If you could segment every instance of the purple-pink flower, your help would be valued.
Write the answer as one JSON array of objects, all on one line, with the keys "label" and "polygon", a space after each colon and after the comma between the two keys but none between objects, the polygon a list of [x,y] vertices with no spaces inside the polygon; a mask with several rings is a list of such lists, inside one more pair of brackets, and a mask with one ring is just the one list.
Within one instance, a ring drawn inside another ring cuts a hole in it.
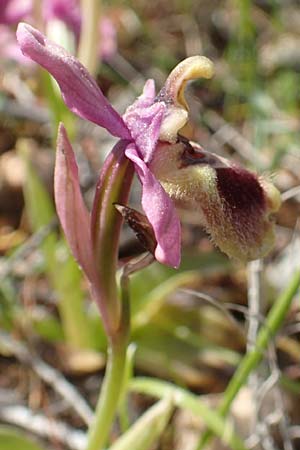
[{"label": "purple-pink flower", "polygon": [[[164,118],[168,112],[167,102],[156,98],[154,82],[150,80],[146,83],[143,93],[127,110],[123,117],[119,115],[104,96],[94,80],[78,60],[69,54],[61,47],[53,42],[48,40],[37,30],[26,24],[19,24],[17,36],[22,52],[50,72],[59,84],[63,98],[68,107],[77,115],[107,129],[111,134],[120,138],[119,144],[128,159],[132,161],[142,186],[142,207],[153,228],[157,244],[155,251],[155,256],[158,261],[177,268],[180,262],[180,224],[172,201],[153,174],[149,168],[160,133],[161,126]],[[73,173],[71,187],[76,193],[76,201],[81,204],[78,212],[81,224],[81,230],[89,226],[86,212],[80,196],[77,168],[70,144],[67,139],[65,130],[61,126],[58,140],[60,149],[64,151],[65,158],[58,156],[56,168],[56,201],[58,213],[60,217],[64,231],[80,264],[88,271],[87,258],[82,254],[91,251],[87,248],[92,244],[88,233],[85,229],[85,249],[78,247],[78,243],[74,242],[74,234],[68,219],[72,214],[73,205],[67,204],[65,189],[58,187],[63,179]],[[64,158],[70,169],[66,170]]]},{"label": "purple-pink flower", "polygon": [[[184,96],[184,89],[187,81],[201,76],[209,79],[213,73],[212,63],[206,57],[194,56],[182,61],[171,73],[161,91],[156,96],[154,81],[148,80],[140,97],[120,116],[107,100],[94,80],[78,60],[66,52],[63,48],[48,40],[38,31],[26,24],[20,24],[17,33],[22,52],[50,72],[58,82],[65,102],[74,113],[105,128],[120,140],[112,152],[116,167],[124,157],[131,161],[142,186],[142,196],[141,203],[146,216],[153,229],[156,242],[154,254],[159,262],[178,268],[180,261],[180,224],[175,207],[192,209],[199,214],[199,220],[211,235],[214,242],[228,255],[244,260],[260,258],[269,252],[274,242],[273,215],[280,207],[280,194],[269,180],[252,173],[225,159],[203,150],[197,145],[177,135],[188,119],[188,109]],[[91,273],[90,260],[87,255],[93,255],[93,246],[89,228],[94,230],[95,216],[93,208],[92,226],[80,192],[76,162],[65,131],[61,126],[59,133],[55,181],[57,210],[65,233],[75,256],[86,272]],[[92,273],[90,278],[97,279]]]}]

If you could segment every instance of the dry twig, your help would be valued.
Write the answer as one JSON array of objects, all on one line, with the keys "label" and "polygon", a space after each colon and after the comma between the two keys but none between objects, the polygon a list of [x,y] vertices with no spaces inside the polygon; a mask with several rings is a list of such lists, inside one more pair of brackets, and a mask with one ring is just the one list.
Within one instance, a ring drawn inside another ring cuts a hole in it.
[{"label": "dry twig", "polygon": [[73,385],[72,385],[63,377],[61,373],[41,360],[37,355],[32,355],[27,348],[23,344],[2,332],[0,334],[0,345],[10,352],[20,361],[30,366],[41,379],[52,387],[83,420],[88,426],[93,418],[93,412],[89,406]]}]

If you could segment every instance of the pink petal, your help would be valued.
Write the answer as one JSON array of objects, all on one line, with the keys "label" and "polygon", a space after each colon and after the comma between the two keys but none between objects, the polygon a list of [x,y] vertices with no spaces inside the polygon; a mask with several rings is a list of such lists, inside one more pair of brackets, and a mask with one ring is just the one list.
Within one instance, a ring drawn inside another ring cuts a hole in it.
[{"label": "pink petal", "polygon": [[37,30],[27,24],[22,23],[18,25],[17,38],[23,53],[46,69],[55,78],[59,85],[65,102],[70,109],[76,114],[83,118],[91,121],[107,129],[112,135],[126,139],[130,139],[130,134],[120,115],[116,112],[104,96],[95,81],[90,75],[83,65],[73,56],[60,46],[49,40]]},{"label": "pink petal", "polygon": [[155,252],[155,256],[158,261],[164,264],[177,268],[180,263],[181,235],[181,229],[179,220],[176,214],[174,206],[170,198],[156,179],[143,160],[139,157],[136,149],[133,144],[129,144],[125,152],[126,155],[134,164],[142,185],[142,205],[147,217],[153,228],[157,242],[157,246]]},{"label": "pink petal", "polygon": [[155,96],[155,86],[153,80],[148,80],[145,85],[142,95],[129,107],[123,117],[126,124],[127,125],[143,159],[147,163],[151,161],[156,144],[159,137],[161,124],[167,107],[165,103],[161,102],[154,102]]},{"label": "pink petal", "polygon": [[142,94],[138,97],[130,108],[140,108],[150,106],[152,105],[155,99],[156,95],[155,87],[155,83],[153,79],[148,79],[150,80],[147,80],[144,86]]},{"label": "pink petal", "polygon": [[68,139],[66,131],[62,123],[60,124],[58,134],[54,184],[56,208],[61,224],[70,247],[75,258],[83,269],[87,276],[92,281],[94,277],[93,255],[91,242],[90,229],[90,217],[81,195],[78,173],[78,169],[72,147]]}]

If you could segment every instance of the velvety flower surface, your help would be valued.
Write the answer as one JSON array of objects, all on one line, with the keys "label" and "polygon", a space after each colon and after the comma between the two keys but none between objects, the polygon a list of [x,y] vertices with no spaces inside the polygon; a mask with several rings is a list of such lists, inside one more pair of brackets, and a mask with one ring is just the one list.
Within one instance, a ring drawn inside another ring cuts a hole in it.
[{"label": "velvety flower surface", "polygon": [[[178,268],[180,260],[180,224],[171,199],[149,169],[148,164],[153,156],[166,108],[165,102],[155,101],[155,93],[154,84],[151,80],[146,83],[143,93],[128,109],[123,118],[117,113],[104,96],[94,80],[78,60],[66,52],[63,48],[48,40],[37,30],[26,24],[19,24],[17,36],[22,52],[38,63],[52,74],[59,84],[64,100],[69,108],[76,114],[105,128],[112,134],[120,138],[124,143],[124,151],[126,155],[133,163],[142,185],[142,205],[146,215],[153,228],[157,242],[155,253],[156,258],[161,262]],[[61,189],[57,189],[56,201],[58,210],[63,209],[65,218],[62,223],[67,239],[71,240],[69,227],[65,225],[68,211],[60,207],[62,195]],[[70,151],[65,158],[70,159]]]},{"label": "velvety flower surface", "polygon": [[173,145],[161,143],[157,146],[154,157],[151,162],[150,169],[161,182],[163,187],[174,201],[177,207],[193,211],[198,215],[200,223],[206,228],[215,244],[228,255],[245,261],[257,259],[266,255],[273,246],[274,240],[273,214],[279,209],[281,201],[279,192],[267,178],[260,177],[240,166],[212,153],[206,152],[197,144],[182,140]]}]

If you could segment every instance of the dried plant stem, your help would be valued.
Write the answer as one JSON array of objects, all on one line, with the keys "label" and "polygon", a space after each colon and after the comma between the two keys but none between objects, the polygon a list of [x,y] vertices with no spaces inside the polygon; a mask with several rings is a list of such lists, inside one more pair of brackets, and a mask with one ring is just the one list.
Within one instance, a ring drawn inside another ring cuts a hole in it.
[{"label": "dried plant stem", "polygon": [[[219,408],[219,413],[225,417],[229,410],[232,403],[240,389],[246,382],[250,374],[257,366],[261,360],[264,353],[270,341],[278,331],[289,309],[294,296],[299,288],[300,284],[300,270],[297,270],[288,286],[277,299],[267,317],[264,325],[259,332],[257,338],[255,348],[247,353],[240,364],[229,384],[224,394],[222,403]],[[202,450],[212,436],[211,431],[208,431],[202,436],[196,450]]]},{"label": "dried plant stem", "polygon": [[80,38],[78,53],[78,58],[82,63],[89,71],[93,75],[96,73],[97,65],[100,64],[100,57],[98,56],[99,40],[99,35],[98,31],[99,27],[100,10],[101,4],[101,0],[81,0],[82,15],[83,19],[82,24]]},{"label": "dried plant stem", "polygon": [[14,355],[19,361],[24,363],[31,367],[40,378],[46,383],[52,386],[55,391],[60,394],[69,406],[74,409],[81,418],[88,424],[91,422],[93,416],[93,412],[87,403],[73,385],[68,382],[60,372],[49,365],[36,355],[31,353],[27,347],[23,343],[18,341],[14,338],[3,332],[0,332],[0,346]]},{"label": "dried plant stem", "polygon": [[48,439],[57,441],[63,444],[65,449],[67,447],[73,450],[83,450],[86,442],[86,437],[83,432],[70,427],[63,422],[50,419],[44,415],[39,413],[33,413],[33,411],[23,405],[1,405],[0,412],[0,419],[5,422],[21,427],[39,436],[48,438]]},{"label": "dried plant stem", "polygon": [[[248,299],[249,317],[248,322],[247,345],[247,352],[251,352],[255,348],[255,344],[260,323],[259,319],[261,312],[261,282],[262,260],[256,260],[250,262],[248,265]],[[248,381],[248,385],[250,389],[255,408],[255,422],[253,426],[254,429],[250,432],[257,432],[258,428],[259,413],[258,402],[258,394],[259,384],[261,380],[257,367],[250,375]]]},{"label": "dried plant stem", "polygon": [[[261,313],[262,306],[261,283],[261,276],[263,265],[261,260],[258,260],[252,261],[248,264],[248,294],[249,316],[247,347],[248,352],[252,351],[255,347],[255,343],[257,339],[257,335],[259,331],[259,317]],[[253,433],[258,436],[264,450],[270,450],[274,449],[274,444],[267,421],[261,415],[261,405],[263,398],[261,394],[260,386],[268,386],[272,378],[265,379],[265,370],[261,370],[261,365],[265,363],[263,361],[256,369],[251,372],[248,381],[248,385],[250,389],[254,404],[255,410],[255,419]],[[268,390],[274,387],[273,381]]]},{"label": "dried plant stem", "polygon": [[247,342],[247,351],[251,351],[255,348],[255,344],[259,327],[260,306],[261,300],[261,282],[262,260],[256,260],[250,262],[248,266],[248,295],[249,317],[248,335]]}]

